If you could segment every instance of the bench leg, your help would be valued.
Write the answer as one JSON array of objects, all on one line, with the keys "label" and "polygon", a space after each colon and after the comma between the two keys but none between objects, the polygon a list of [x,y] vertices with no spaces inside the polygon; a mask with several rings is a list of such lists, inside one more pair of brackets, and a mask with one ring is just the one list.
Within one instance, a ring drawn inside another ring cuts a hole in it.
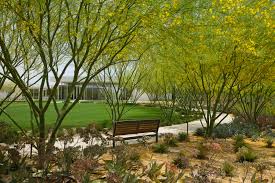
[{"label": "bench leg", "polygon": [[158,132],[156,135],[156,143],[158,143]]},{"label": "bench leg", "polygon": [[115,146],[115,140],[113,138],[113,149]]}]

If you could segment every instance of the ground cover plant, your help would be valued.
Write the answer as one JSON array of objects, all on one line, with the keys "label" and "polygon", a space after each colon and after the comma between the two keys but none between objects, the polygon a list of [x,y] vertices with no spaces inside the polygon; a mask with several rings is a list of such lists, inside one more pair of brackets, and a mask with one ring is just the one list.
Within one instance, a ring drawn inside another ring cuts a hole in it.
[{"label": "ground cover plant", "polygon": [[267,137],[266,142],[266,147],[268,148],[272,148],[274,142],[274,138],[272,137]]},{"label": "ground cover plant", "polygon": [[234,166],[233,167],[232,163],[225,161],[222,166],[222,170],[225,174],[227,176],[233,176]]},{"label": "ground cover plant", "polygon": [[[228,138],[232,137],[236,135],[244,135],[248,137],[253,137],[255,138],[260,136],[261,135],[261,131],[259,126],[255,123],[248,123],[241,120],[240,118],[236,117],[231,123],[227,123],[221,124],[215,128],[214,127],[212,137],[217,138]],[[198,128],[197,130],[196,128],[195,134],[199,136],[204,136],[205,134],[205,128]]]},{"label": "ground cover plant", "polygon": [[178,132],[178,137],[177,138],[179,142],[180,140],[180,142],[188,140],[188,134],[184,132],[180,132],[179,134]]}]

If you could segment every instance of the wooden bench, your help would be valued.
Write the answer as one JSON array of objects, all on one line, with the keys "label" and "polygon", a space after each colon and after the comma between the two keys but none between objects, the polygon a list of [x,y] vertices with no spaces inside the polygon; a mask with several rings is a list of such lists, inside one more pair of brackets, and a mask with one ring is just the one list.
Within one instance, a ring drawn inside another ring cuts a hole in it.
[{"label": "wooden bench", "polygon": [[[127,120],[123,121],[118,121],[113,123],[113,147],[115,147],[115,138],[116,136],[133,134],[137,134],[138,135],[133,136],[129,137],[121,137],[125,140],[138,138],[144,136],[156,136],[156,142],[158,142],[158,132],[160,121],[161,120]],[[155,134],[151,134],[139,135],[138,134],[143,133],[147,133],[148,132],[152,132]]]}]

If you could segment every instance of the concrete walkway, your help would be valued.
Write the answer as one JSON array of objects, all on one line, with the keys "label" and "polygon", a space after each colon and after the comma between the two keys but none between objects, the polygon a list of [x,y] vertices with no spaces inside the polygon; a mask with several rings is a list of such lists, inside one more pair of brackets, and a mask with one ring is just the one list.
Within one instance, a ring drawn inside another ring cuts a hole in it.
[{"label": "concrete walkway", "polygon": [[[181,124],[168,126],[160,127],[159,130],[159,136],[162,136],[169,133],[176,135],[180,132],[186,132],[187,130],[187,124],[185,123],[186,124]],[[201,128],[201,121],[205,126],[205,120],[203,119],[199,119],[201,120],[197,120],[189,122],[188,125],[189,132],[194,132],[197,128]],[[78,135],[76,137],[75,135],[73,142],[72,142],[69,144],[67,144],[67,148],[69,146],[74,146],[72,147],[79,146],[82,148],[83,148],[87,147],[87,144],[80,139]],[[224,123],[230,123],[234,119],[233,115],[228,115],[226,118],[225,115],[227,114],[222,114],[217,120],[216,122],[218,122],[223,118],[225,119],[221,122]],[[25,154],[29,154],[30,150],[30,146],[28,145],[27,144],[23,150],[22,148],[22,153]],[[55,143],[55,147],[62,149],[64,145],[62,141],[58,141]],[[130,144],[134,144],[138,143],[137,139],[133,139],[131,140],[127,140],[127,143]],[[156,140],[153,137],[148,140],[149,142],[153,142]],[[125,137],[134,136],[136,135],[124,135],[121,137]],[[107,146],[111,146],[112,144],[111,140],[107,145]],[[36,154],[36,150],[34,148],[33,150],[33,154]],[[100,142],[95,142],[92,144],[96,144]],[[148,134],[149,133],[144,133],[144,135]],[[119,144],[119,142],[115,143],[118,144]]]},{"label": "concrete walkway", "polygon": [[[178,134],[180,132],[186,132],[187,130],[187,124],[177,124],[179,125],[175,125],[160,127],[159,130],[159,134],[163,134],[167,133]],[[201,120],[197,120],[189,122],[188,125],[189,132],[193,132],[196,131],[197,128],[202,128],[201,121],[205,127],[206,125],[205,120],[203,119],[199,119]],[[219,122],[221,119],[225,117],[225,118],[222,122],[222,124],[225,123],[230,123],[234,119],[233,115],[230,115],[230,114],[226,117],[226,114],[222,114],[216,121],[217,122]]]}]

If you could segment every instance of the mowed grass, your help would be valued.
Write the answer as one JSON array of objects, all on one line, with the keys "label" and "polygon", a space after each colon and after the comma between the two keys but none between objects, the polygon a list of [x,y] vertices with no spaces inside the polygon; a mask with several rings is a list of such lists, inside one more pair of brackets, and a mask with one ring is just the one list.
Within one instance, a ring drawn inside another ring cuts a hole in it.
[{"label": "mowed grass", "polygon": [[[91,123],[94,123],[108,127],[111,127],[112,121],[111,123],[110,117],[108,112],[108,108],[107,104],[101,103],[78,103],[70,112],[63,121],[62,126],[63,128],[72,127],[82,127],[86,126]],[[127,106],[127,109],[132,108],[124,115],[123,119],[160,119],[161,115],[161,110],[157,107],[151,107],[139,105],[134,106]],[[21,126],[26,129],[30,129],[30,111],[27,103],[23,102],[13,103],[6,111],[18,122]],[[56,117],[56,113],[52,104],[51,104],[46,114],[46,118],[47,126],[49,127],[54,124]],[[0,121],[11,122],[3,113],[0,117]],[[63,104],[59,104],[60,107]]]}]

